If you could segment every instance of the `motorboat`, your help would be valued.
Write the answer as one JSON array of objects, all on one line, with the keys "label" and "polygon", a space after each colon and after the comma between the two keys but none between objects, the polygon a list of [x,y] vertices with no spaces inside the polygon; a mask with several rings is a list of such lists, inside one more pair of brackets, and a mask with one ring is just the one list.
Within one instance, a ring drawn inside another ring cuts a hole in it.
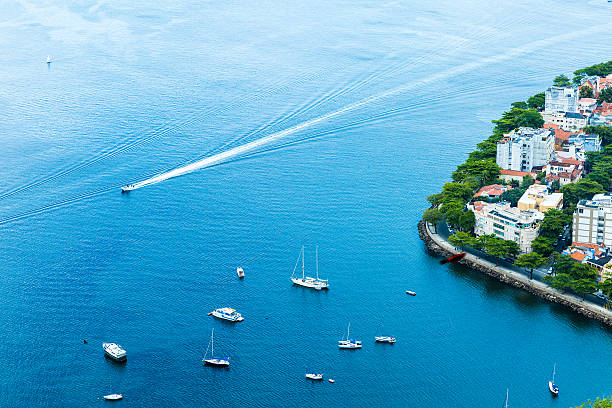
[{"label": "motorboat", "polygon": [[125,193],[134,190],[136,188],[135,185],[131,184],[129,185],[128,185],[121,187],[122,193]]},{"label": "motorboat", "polygon": [[338,347],[342,349],[359,349],[363,346],[360,340],[351,339],[350,336],[350,322],[349,322],[347,330],[347,334],[346,339],[345,339],[338,341]]},{"label": "motorboat", "polygon": [[[318,273],[318,246],[316,252],[316,278],[305,276],[304,259],[304,248],[302,245],[302,248],[291,276],[291,281],[296,285],[309,288],[312,288],[316,290],[327,289],[329,288],[328,280],[320,279]],[[300,259],[302,260],[302,277],[295,277],[296,270],[299,263]]]},{"label": "motorboat", "polygon": [[376,336],[375,338],[376,342],[384,343],[388,343],[392,344],[396,342],[396,341],[395,337],[391,336]]},{"label": "motorboat", "polygon": [[49,64],[51,63],[51,58],[49,55],[46,60],[46,63]]},{"label": "motorboat", "polygon": [[408,290],[406,290],[406,294],[410,295],[411,296],[416,296],[416,292]]},{"label": "motorboat", "polygon": [[244,278],[245,275],[244,272],[243,268],[239,267],[237,267],[237,275],[240,279]]},{"label": "motorboat", "polygon": [[119,345],[115,343],[103,343],[102,347],[107,355],[113,359],[119,361],[124,361],[127,359],[127,355],[126,350]]},{"label": "motorboat", "polygon": [[[204,356],[203,361],[207,365],[217,366],[222,367],[228,367],[230,364],[230,357],[216,357],[214,351],[214,329],[212,329],[210,341]],[[211,354],[208,358],[208,352],[210,348]]]},{"label": "motorboat", "polygon": [[110,395],[105,395],[103,398],[108,401],[113,401],[120,400],[123,398],[122,394],[108,394]]},{"label": "motorboat", "polygon": [[329,380],[328,378],[329,383],[334,383],[335,381],[335,380],[330,378]]},{"label": "motorboat", "polygon": [[307,379],[314,380],[323,380],[323,374],[308,373],[304,375]]},{"label": "motorboat", "polygon": [[548,384],[549,390],[551,393],[553,397],[554,397],[558,396],[559,392],[559,388],[554,382],[556,368],[556,364],[555,362],[553,369],[552,377],[551,380],[549,380]]},{"label": "motorboat", "polygon": [[240,313],[237,313],[236,310],[228,307],[224,308],[218,308],[208,314],[212,314],[211,315],[220,319],[226,320],[234,322],[239,322],[244,320]]}]

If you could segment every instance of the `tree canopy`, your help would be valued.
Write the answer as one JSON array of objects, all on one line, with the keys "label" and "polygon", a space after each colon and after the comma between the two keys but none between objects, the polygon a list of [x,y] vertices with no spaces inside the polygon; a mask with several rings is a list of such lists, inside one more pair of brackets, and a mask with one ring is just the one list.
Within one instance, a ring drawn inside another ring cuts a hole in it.
[{"label": "tree canopy", "polygon": [[530,270],[530,279],[534,278],[533,277],[533,269],[537,268],[546,264],[548,260],[536,252],[527,253],[522,255],[518,257],[514,263],[517,266],[526,268]]},{"label": "tree canopy", "polygon": [[574,75],[579,76],[599,76],[604,77],[611,73],[612,73],[612,61],[608,61],[603,63],[597,64],[584,68],[574,71]]},{"label": "tree canopy", "polygon": [[612,102],[612,88],[608,88],[601,90],[598,97],[597,98],[598,103],[608,102]]},{"label": "tree canopy", "polygon": [[589,86],[583,86],[581,87],[580,88],[580,93],[579,91],[580,98],[593,98],[595,97],[593,89]]},{"label": "tree canopy", "polygon": [[597,399],[593,401],[589,400],[589,401],[573,408],[612,408],[612,397],[610,398],[602,398],[604,399],[597,398]]},{"label": "tree canopy", "polygon": [[570,80],[566,75],[562,74],[554,78],[553,83],[556,86],[563,87],[567,87],[571,86]]}]

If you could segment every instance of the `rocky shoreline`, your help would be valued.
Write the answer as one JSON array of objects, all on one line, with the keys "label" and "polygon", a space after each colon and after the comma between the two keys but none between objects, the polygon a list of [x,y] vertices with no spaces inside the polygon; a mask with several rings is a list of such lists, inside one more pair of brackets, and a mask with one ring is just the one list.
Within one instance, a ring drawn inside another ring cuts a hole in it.
[{"label": "rocky shoreline", "polygon": [[[479,258],[473,256],[468,258],[466,255],[459,263],[479,272],[483,273],[496,279],[504,283],[525,291],[551,302],[561,305],[570,309],[577,313],[589,318],[597,320],[607,326],[612,327],[612,313],[599,306],[582,302],[569,295],[563,294],[547,286],[537,285],[533,282],[519,279],[504,271],[500,268],[492,267]],[[443,247],[431,237],[425,222],[422,219],[418,224],[419,236],[430,252],[441,257],[447,258],[458,253]]]}]

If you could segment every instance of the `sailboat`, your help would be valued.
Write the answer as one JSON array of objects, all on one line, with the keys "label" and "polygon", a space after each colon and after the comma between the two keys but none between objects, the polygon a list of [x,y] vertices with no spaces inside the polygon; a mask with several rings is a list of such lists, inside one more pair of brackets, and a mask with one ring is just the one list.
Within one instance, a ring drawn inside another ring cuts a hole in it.
[{"label": "sailboat", "polygon": [[347,334],[346,339],[345,339],[338,341],[338,347],[342,349],[359,349],[363,346],[360,340],[351,339],[350,336],[350,322],[348,323]]},{"label": "sailboat", "polygon": [[503,408],[508,408],[508,389],[507,389],[505,402],[504,403]]},{"label": "sailboat", "polygon": [[[214,350],[214,327],[211,333],[211,338],[203,360],[206,365],[210,365],[217,366],[226,367],[230,365],[230,357],[215,357]],[[208,352],[210,348],[211,354],[210,358],[207,358]]]},{"label": "sailboat", "polygon": [[[305,276],[304,259],[304,249],[303,245],[300,254],[296,262],[293,272],[291,276],[291,280],[293,284],[301,286],[316,289],[314,290],[328,289],[329,285],[328,280],[324,280],[319,278],[318,273],[318,246],[316,252],[316,278]],[[300,259],[301,257],[302,263],[302,278],[295,277],[295,273]]]},{"label": "sailboat", "polygon": [[553,397],[554,397],[558,396],[559,390],[558,386],[554,383],[555,374],[556,368],[556,364],[555,362],[553,369],[552,379],[548,382],[549,391],[550,391]]}]

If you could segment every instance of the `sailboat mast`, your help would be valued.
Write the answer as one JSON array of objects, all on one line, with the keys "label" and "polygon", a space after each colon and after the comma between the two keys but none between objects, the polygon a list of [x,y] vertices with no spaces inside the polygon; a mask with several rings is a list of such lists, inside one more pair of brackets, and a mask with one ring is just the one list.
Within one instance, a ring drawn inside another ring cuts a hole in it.
[{"label": "sailboat mast", "polygon": [[347,340],[351,339],[350,338],[350,322],[348,323],[347,332]]},{"label": "sailboat mast", "polygon": [[316,248],[316,277],[317,281],[319,280],[318,271],[318,245]]},{"label": "sailboat mast", "polygon": [[556,362],[555,361],[553,368],[553,370],[552,381],[554,385],[555,372],[556,370]]},{"label": "sailboat mast", "polygon": [[305,277],[304,268],[304,246],[302,246],[302,277],[303,281]]},{"label": "sailboat mast", "polygon": [[214,359],[214,329],[213,327],[211,334],[211,355]]},{"label": "sailboat mast", "polygon": [[507,408],[508,408],[508,390],[507,388],[506,399],[504,407]]}]

